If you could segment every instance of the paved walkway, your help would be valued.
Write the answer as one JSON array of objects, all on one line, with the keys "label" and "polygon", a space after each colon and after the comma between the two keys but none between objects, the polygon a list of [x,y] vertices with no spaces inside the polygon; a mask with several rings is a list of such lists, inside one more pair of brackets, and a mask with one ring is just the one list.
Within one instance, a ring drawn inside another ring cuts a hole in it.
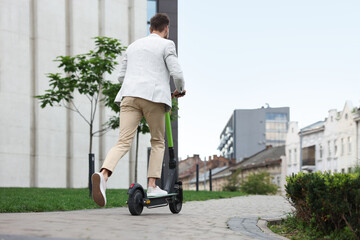
[{"label": "paved walkway", "polygon": [[259,217],[274,217],[283,215],[291,211],[291,207],[287,200],[280,196],[245,196],[228,199],[202,201],[184,203],[182,211],[178,214],[172,214],[168,207],[149,209],[145,208],[141,216],[131,216],[127,208],[121,208],[86,210],[63,212],[27,213],[0,214],[0,240],[34,240],[47,239],[51,240],[76,239],[158,239],[273,239],[263,233],[254,225]]}]

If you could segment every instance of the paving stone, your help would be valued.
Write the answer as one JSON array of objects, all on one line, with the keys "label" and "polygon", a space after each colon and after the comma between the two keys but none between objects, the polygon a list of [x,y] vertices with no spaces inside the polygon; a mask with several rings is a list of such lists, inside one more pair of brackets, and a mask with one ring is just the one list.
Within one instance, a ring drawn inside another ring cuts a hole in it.
[{"label": "paving stone", "polygon": [[197,201],[184,203],[182,211],[178,214],[172,214],[168,207],[152,209],[145,209],[140,216],[131,216],[127,208],[119,208],[84,210],[63,212],[29,213],[6,213],[0,214],[0,239],[9,240],[17,240],[22,239],[27,240],[50,239],[48,240],[78,239],[182,239],[273,239],[262,232],[256,225],[258,217],[272,217],[281,216],[292,211],[292,207],[285,198],[278,196],[267,196],[253,195],[219,200]]}]

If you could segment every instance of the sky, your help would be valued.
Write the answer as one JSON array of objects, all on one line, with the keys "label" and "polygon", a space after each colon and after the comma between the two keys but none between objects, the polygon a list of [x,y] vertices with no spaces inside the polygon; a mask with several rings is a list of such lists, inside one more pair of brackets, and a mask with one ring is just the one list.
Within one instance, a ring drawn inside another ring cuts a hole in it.
[{"label": "sky", "polygon": [[180,160],[198,153],[202,159],[219,153],[217,149],[220,142],[220,135],[235,109],[256,109],[268,104],[272,107],[290,107],[290,121],[296,121],[301,128],[326,118],[330,109],[342,110],[346,101],[351,101],[354,107],[360,107],[360,1],[356,0],[250,0],[224,0],[220,1],[210,0],[178,0],[178,49],[179,61],[184,73],[187,95],[179,100],[179,154]]}]

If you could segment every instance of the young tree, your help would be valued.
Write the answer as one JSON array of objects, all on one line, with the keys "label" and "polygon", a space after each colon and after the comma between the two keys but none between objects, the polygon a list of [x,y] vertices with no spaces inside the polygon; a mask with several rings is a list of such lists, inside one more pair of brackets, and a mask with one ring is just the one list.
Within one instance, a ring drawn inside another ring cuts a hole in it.
[{"label": "young tree", "polygon": [[[95,37],[95,49],[91,50],[87,53],[74,56],[59,56],[54,60],[60,63],[58,67],[63,70],[63,74],[59,73],[48,73],[50,89],[46,90],[44,95],[34,96],[40,100],[42,108],[55,105],[64,107],[78,114],[89,126],[89,155],[92,154],[93,137],[97,134],[100,134],[111,128],[115,127],[113,120],[117,117],[112,117],[102,129],[94,130],[94,123],[97,107],[99,103],[101,90],[103,92],[104,100],[114,99],[118,90],[121,88],[120,84],[114,84],[104,78],[106,73],[110,75],[118,64],[116,58],[120,56],[125,49],[117,39],[106,37]],[[79,110],[79,105],[75,103],[74,94],[76,92],[85,96],[89,101],[90,114],[87,116]],[[89,188],[91,183],[89,180]]]}]

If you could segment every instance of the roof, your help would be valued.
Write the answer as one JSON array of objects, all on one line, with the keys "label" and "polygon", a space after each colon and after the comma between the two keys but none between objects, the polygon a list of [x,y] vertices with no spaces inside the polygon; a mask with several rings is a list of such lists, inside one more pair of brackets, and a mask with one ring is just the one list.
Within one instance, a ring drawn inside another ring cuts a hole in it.
[{"label": "roof", "polygon": [[305,134],[311,132],[324,130],[325,122],[326,121],[320,121],[316,122],[303,128],[300,130],[300,134]]},{"label": "roof", "polygon": [[279,146],[277,147],[270,147],[262,151],[257,153],[250,157],[239,163],[235,168],[239,168],[246,169],[273,164],[278,164],[281,160],[281,156],[285,156],[285,146]]}]

